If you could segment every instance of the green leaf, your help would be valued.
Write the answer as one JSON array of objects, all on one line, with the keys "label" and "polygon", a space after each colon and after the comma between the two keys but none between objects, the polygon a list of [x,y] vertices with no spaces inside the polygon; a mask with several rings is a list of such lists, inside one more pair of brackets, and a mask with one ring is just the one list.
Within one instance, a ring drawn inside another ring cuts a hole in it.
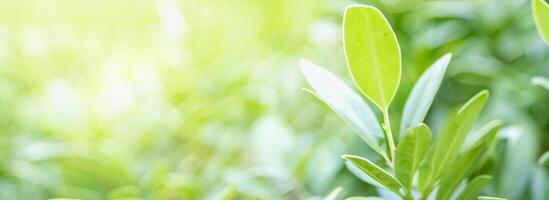
[{"label": "green leaf", "polygon": [[547,90],[549,90],[549,78],[538,76],[531,78],[531,83],[534,85],[539,86]]},{"label": "green leaf", "polygon": [[371,177],[356,165],[349,161],[346,161],[345,164],[348,170],[354,175],[361,180],[367,183],[376,187],[385,187]]},{"label": "green leaf", "polygon": [[303,75],[316,93],[310,92],[331,107],[339,115],[352,126],[352,127],[369,146],[375,151],[384,157],[385,153],[378,143],[384,139],[384,135],[379,123],[375,115],[368,105],[363,100],[360,96],[329,71],[306,60],[301,60],[300,64]]},{"label": "green leaf", "polygon": [[543,166],[549,166],[549,151],[547,151],[538,159],[538,163]]},{"label": "green leaf", "polygon": [[342,190],[342,187],[338,187],[335,189],[327,195],[324,199],[325,200],[336,200],[337,197]]},{"label": "green leaf", "polygon": [[347,7],[344,18],[344,46],[347,63],[353,78],[362,92],[382,110],[386,110],[394,97],[400,81],[401,71],[401,54],[397,39],[389,23],[378,9],[374,7],[361,5],[356,5]]},{"label": "green leaf", "polygon": [[476,199],[481,200],[507,200],[504,198],[494,197],[486,196],[480,196]]},{"label": "green leaf", "polygon": [[384,200],[383,198],[377,197],[350,197],[348,198],[344,199],[346,200]]},{"label": "green leaf", "polygon": [[228,186],[230,187],[227,187],[220,192],[215,199],[226,200],[236,199],[237,195],[238,195],[238,191],[237,191],[236,187],[232,186]]},{"label": "green leaf", "polygon": [[467,200],[474,199],[479,193],[482,189],[484,187],[489,184],[492,180],[492,177],[488,175],[479,175],[469,182],[466,187],[463,191],[458,197],[457,200]]},{"label": "green leaf", "polygon": [[539,33],[546,43],[549,44],[549,4],[543,0],[533,0],[532,6],[534,18],[535,23],[537,27]]},{"label": "green leaf", "polygon": [[411,185],[417,168],[424,157],[428,149],[431,142],[431,130],[424,124],[422,123],[418,125],[410,128],[406,130],[402,138],[399,143],[396,151],[395,162],[395,173],[397,178],[403,185],[408,192],[410,192]]},{"label": "green leaf", "polygon": [[486,141],[483,145],[479,145],[476,147],[459,156],[455,162],[451,162],[452,164],[444,170],[440,183],[439,189],[437,193],[436,199],[449,199],[462,180],[471,174],[475,170],[480,166],[479,160],[480,160],[482,155],[486,150],[488,145]]},{"label": "green leaf", "polygon": [[468,135],[462,147],[462,152],[464,152],[473,148],[488,140],[491,141],[502,127],[502,122],[498,120],[493,120],[486,124],[476,131]]},{"label": "green leaf", "polygon": [[536,165],[537,154],[539,147],[540,149],[538,138],[537,136],[531,133],[535,132],[535,128],[522,125],[516,125],[504,129],[501,135],[506,141],[501,151],[504,154],[495,157],[498,169],[496,178],[498,183],[494,185],[496,194],[512,199],[521,199],[527,190],[530,190],[528,179],[525,176],[525,174],[530,174]]},{"label": "green leaf", "polygon": [[399,195],[402,195],[401,190],[403,190],[403,186],[397,179],[387,172],[378,166],[366,159],[358,156],[350,155],[343,155],[342,157],[355,165],[367,174],[376,181],[391,191]]},{"label": "green leaf", "polygon": [[466,136],[487,101],[489,95],[488,91],[484,90],[475,95],[456,112],[452,113],[445,125],[439,138],[427,159],[420,167],[419,183],[421,191],[425,192],[432,189],[432,186],[439,177],[442,171],[451,161],[455,160]]},{"label": "green leaf", "polygon": [[430,107],[441,84],[452,55],[449,53],[440,58],[431,65],[423,74],[418,80],[414,86],[406,102],[404,107],[403,114],[400,126],[400,133],[402,134],[404,130],[405,130],[413,125],[423,122],[424,119]]}]

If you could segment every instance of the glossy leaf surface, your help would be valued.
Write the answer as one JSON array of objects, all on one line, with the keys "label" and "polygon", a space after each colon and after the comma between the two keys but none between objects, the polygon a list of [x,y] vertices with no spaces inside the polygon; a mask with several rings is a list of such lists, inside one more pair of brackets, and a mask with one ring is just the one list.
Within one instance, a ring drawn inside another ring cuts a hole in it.
[{"label": "glossy leaf surface", "polygon": [[401,73],[401,54],[397,39],[389,23],[378,9],[370,6],[357,5],[348,7],[345,12],[344,21],[344,46],[347,63],[353,78],[363,93],[378,106],[382,109],[387,109],[393,98],[399,85]]}]

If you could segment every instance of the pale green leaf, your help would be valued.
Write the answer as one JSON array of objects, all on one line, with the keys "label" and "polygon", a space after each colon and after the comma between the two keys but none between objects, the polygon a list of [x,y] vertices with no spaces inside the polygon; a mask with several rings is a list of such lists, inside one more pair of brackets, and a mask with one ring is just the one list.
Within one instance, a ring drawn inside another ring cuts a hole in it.
[{"label": "pale green leaf", "polygon": [[367,174],[376,181],[391,191],[399,195],[402,195],[403,186],[397,179],[387,172],[378,166],[366,159],[358,156],[350,155],[343,155],[342,157],[355,165]]},{"label": "pale green leaf", "polygon": [[237,189],[233,186],[229,186],[224,189],[217,195],[215,199],[224,200],[229,200],[236,199],[238,193]]},{"label": "pale green leaf", "polygon": [[441,172],[451,161],[455,160],[467,134],[487,101],[489,95],[488,91],[481,91],[473,97],[450,116],[443,129],[441,134],[427,159],[420,167],[419,183],[421,191],[431,190],[435,181],[440,176]]},{"label": "pale green leaf", "polygon": [[50,198],[48,199],[46,200],[80,200],[82,199],[68,198]]},{"label": "pale green leaf", "polygon": [[301,60],[300,64],[303,75],[316,93],[317,94],[310,92],[332,108],[340,116],[352,126],[352,127],[371,148],[383,156],[385,153],[378,143],[384,139],[384,135],[380,125],[375,115],[368,105],[364,102],[362,98],[333,74],[327,70],[312,63],[312,62],[305,60]]},{"label": "pale green leaf", "polygon": [[475,198],[483,188],[487,185],[492,181],[492,177],[488,175],[479,175],[469,182],[466,187],[461,193],[458,197],[457,200],[470,200]]},{"label": "pale green leaf", "polygon": [[363,93],[381,109],[386,110],[394,97],[400,81],[401,71],[401,54],[397,39],[389,23],[377,8],[369,6],[355,5],[346,8],[344,19],[344,46],[347,63],[353,78]]},{"label": "pale green leaf", "polygon": [[498,132],[502,126],[502,122],[498,120],[493,120],[483,126],[479,129],[468,135],[462,147],[462,152],[464,152],[475,147],[479,145],[487,140],[492,140]]},{"label": "pale green leaf", "polygon": [[507,200],[504,198],[494,197],[486,196],[480,196],[476,199],[481,200]]},{"label": "pale green leaf", "polygon": [[549,90],[549,78],[538,76],[531,78],[531,83],[534,85],[539,86],[547,90]]},{"label": "pale green leaf", "polygon": [[325,200],[336,200],[337,197],[341,192],[343,188],[341,187],[337,187],[337,188],[330,192],[324,199]]},{"label": "pale green leaf", "polygon": [[383,185],[382,185],[371,177],[361,169],[350,161],[346,161],[345,164],[348,170],[354,175],[361,180],[367,183],[376,187],[383,187]]},{"label": "pale green leaf", "polygon": [[505,145],[502,150],[504,154],[497,157],[496,156],[498,165],[497,178],[498,184],[494,185],[495,192],[499,195],[513,199],[521,199],[526,191],[530,189],[528,180],[523,176],[526,174],[530,174],[536,165],[537,153],[540,147],[537,135],[531,133],[535,132],[536,129],[520,125],[503,128],[501,136],[507,140],[504,144]]},{"label": "pale green leaf", "polygon": [[545,42],[549,44],[549,4],[543,0],[533,0],[532,6],[534,18],[535,23],[537,27],[539,33],[544,40]]},{"label": "pale green leaf", "polygon": [[549,151],[547,151],[538,159],[538,163],[543,166],[549,166]]},{"label": "pale green leaf", "polygon": [[483,145],[479,145],[463,154],[459,156],[455,162],[451,162],[451,165],[445,169],[440,181],[440,185],[435,199],[449,199],[462,180],[471,174],[474,170],[478,169],[480,164],[479,160],[481,159],[482,153],[486,151],[488,144],[487,146],[486,141]]},{"label": "pale green leaf", "polygon": [[418,80],[414,86],[405,104],[402,116],[400,127],[400,133],[402,134],[404,130],[405,130],[413,125],[423,122],[424,119],[429,110],[430,107],[441,84],[448,65],[452,56],[450,53],[448,53],[433,63],[423,74]]},{"label": "pale green leaf", "polygon": [[383,198],[377,197],[350,197],[348,198],[344,199],[346,200],[384,200]]},{"label": "pale green leaf", "polygon": [[409,193],[411,187],[414,176],[417,168],[423,159],[428,149],[431,142],[431,132],[428,126],[422,123],[416,126],[410,128],[406,130],[402,138],[399,143],[396,151],[395,162],[395,173],[397,178],[403,185]]}]

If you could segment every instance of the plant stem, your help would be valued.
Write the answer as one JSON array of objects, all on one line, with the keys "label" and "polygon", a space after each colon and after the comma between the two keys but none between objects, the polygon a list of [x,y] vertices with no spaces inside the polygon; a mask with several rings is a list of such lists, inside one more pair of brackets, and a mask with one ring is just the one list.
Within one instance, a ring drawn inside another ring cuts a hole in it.
[{"label": "plant stem", "polygon": [[388,167],[389,166],[392,170],[394,167],[393,162],[391,160],[386,154],[383,154],[381,155],[385,161]]},{"label": "plant stem", "polygon": [[388,145],[389,154],[392,162],[394,162],[395,156],[395,145],[392,133],[389,116],[388,108],[384,108],[386,109],[382,109],[384,120],[383,126],[385,130],[385,135]]}]

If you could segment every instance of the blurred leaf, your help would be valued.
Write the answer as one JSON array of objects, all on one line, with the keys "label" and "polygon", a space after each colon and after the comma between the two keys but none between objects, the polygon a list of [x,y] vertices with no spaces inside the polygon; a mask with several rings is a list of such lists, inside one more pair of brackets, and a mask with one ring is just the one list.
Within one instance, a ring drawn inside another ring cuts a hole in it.
[{"label": "blurred leaf", "polygon": [[534,18],[534,20],[538,29],[538,31],[541,36],[546,43],[549,44],[549,4],[543,0],[533,0],[532,6]]},{"label": "blurred leaf", "polygon": [[337,197],[341,192],[343,188],[342,187],[338,187],[335,189],[327,195],[324,199],[325,200],[336,200]]},{"label": "blurred leaf", "polygon": [[378,106],[381,110],[387,110],[397,90],[400,81],[401,71],[401,60],[400,49],[395,35],[389,23],[377,8],[369,6],[355,5],[346,8],[344,19],[344,44],[346,57],[348,66],[355,81],[364,94]]},{"label": "blurred leaf", "polygon": [[536,138],[531,129],[525,126],[511,126],[501,130],[500,136],[506,139],[505,145],[502,150],[505,154],[497,159],[499,159],[499,163],[495,163],[500,166],[497,173],[497,176],[494,177],[496,193],[497,195],[511,199],[521,199],[529,187],[529,180],[532,170],[536,165],[537,156],[536,153],[539,147]]},{"label": "blurred leaf", "polygon": [[484,90],[475,95],[456,112],[452,114],[446,123],[439,138],[427,159],[420,168],[419,184],[421,191],[431,190],[432,185],[439,176],[443,169],[456,158],[463,142],[467,134],[487,101],[489,95],[488,91]]},{"label": "blurred leaf", "polygon": [[494,197],[486,196],[480,196],[476,199],[481,200],[507,200],[504,198]]},{"label": "blurred leaf", "polygon": [[541,166],[535,166],[533,171],[532,169],[532,179],[530,183],[531,185],[530,191],[532,192],[532,196],[531,198],[535,200],[545,200],[547,196],[548,198],[549,196],[549,188],[548,190],[547,185],[549,182],[549,177],[547,173],[547,169],[545,167]]},{"label": "blurred leaf", "polygon": [[549,90],[549,79],[545,77],[538,76],[531,78],[531,83],[534,85],[539,86],[548,90]]},{"label": "blurred leaf", "polygon": [[498,132],[500,129],[502,125],[501,121],[497,120],[493,120],[486,124],[476,131],[468,135],[467,136],[461,150],[463,152],[468,150],[474,148],[487,140],[492,140]]},{"label": "blurred leaf", "polygon": [[344,199],[346,200],[384,200],[383,198],[377,197],[350,197],[348,198]]},{"label": "blurred leaf", "polygon": [[81,199],[67,198],[50,198],[48,199],[46,200],[79,200]]},{"label": "blurred leaf", "polygon": [[403,185],[408,192],[410,192],[411,187],[414,176],[417,168],[423,159],[424,156],[428,149],[431,142],[431,131],[428,126],[422,123],[416,126],[410,128],[406,130],[402,138],[399,143],[396,151],[395,162],[395,171],[396,177]]},{"label": "blurred leaf", "polygon": [[437,93],[449,63],[452,55],[449,53],[440,58],[431,65],[423,74],[418,80],[414,86],[405,104],[402,116],[402,119],[400,127],[400,134],[403,134],[403,131],[413,125],[423,122],[424,119],[429,110],[432,103]]},{"label": "blurred leaf", "polygon": [[316,93],[318,98],[328,105],[337,113],[350,124],[372,149],[383,156],[385,153],[377,142],[384,138],[383,133],[378,121],[370,107],[363,101],[361,97],[329,71],[306,60],[301,60],[300,63],[301,69],[304,76]]},{"label": "blurred leaf", "polygon": [[141,191],[138,187],[129,185],[127,186],[118,187],[116,188],[111,190],[108,194],[108,198],[111,199],[119,199],[132,198],[136,199],[141,195]]},{"label": "blurred leaf", "polygon": [[458,197],[457,200],[467,200],[474,199],[482,189],[492,181],[492,177],[488,175],[479,175],[470,181],[465,188]]},{"label": "blurred leaf", "polygon": [[543,166],[549,166],[549,151],[547,151],[538,159],[538,163]]},{"label": "blurred leaf", "polygon": [[484,145],[480,145],[459,156],[455,162],[451,162],[452,164],[445,169],[441,179],[439,187],[436,198],[439,199],[449,199],[462,180],[471,174],[474,170],[478,168],[480,164],[478,162],[482,155],[482,154],[487,148],[488,143],[485,142]]},{"label": "blurred leaf", "polygon": [[403,188],[402,184],[394,177],[390,174],[378,166],[366,159],[358,156],[350,155],[343,155],[342,157],[347,160],[351,162],[378,182],[393,192],[399,195],[402,195],[401,191]]}]

